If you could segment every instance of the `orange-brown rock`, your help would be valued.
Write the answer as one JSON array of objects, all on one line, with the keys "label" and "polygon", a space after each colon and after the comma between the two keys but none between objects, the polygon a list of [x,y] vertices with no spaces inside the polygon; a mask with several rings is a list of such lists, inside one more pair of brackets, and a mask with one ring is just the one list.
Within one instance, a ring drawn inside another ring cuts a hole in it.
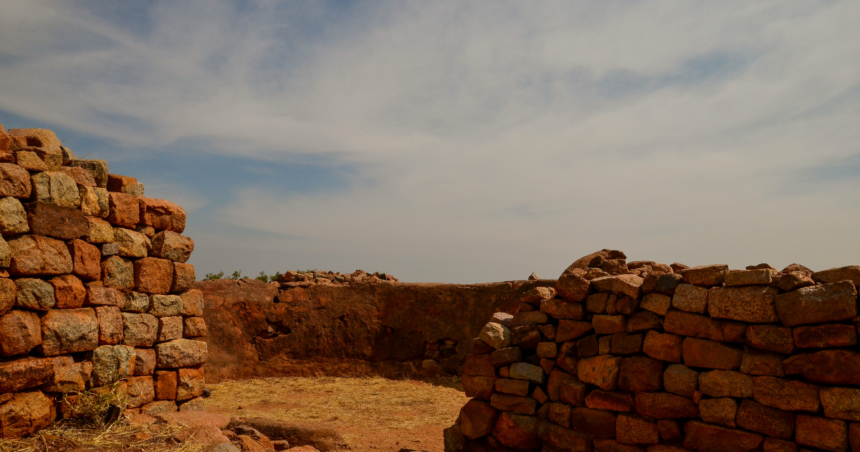
[{"label": "orange-brown rock", "polygon": [[655,331],[648,331],[644,338],[643,347],[643,352],[649,356],[658,360],[676,363],[680,363],[682,359],[682,354],[683,350],[682,346],[684,337],[674,334],[662,333]]},{"label": "orange-brown rock", "polygon": [[17,298],[17,286],[12,279],[4,278],[0,278],[0,316],[4,315],[13,307]]},{"label": "orange-brown rock", "polygon": [[622,412],[629,412],[633,410],[634,404],[633,394],[617,391],[610,391],[594,390],[585,397],[585,403],[588,408],[599,410]]},{"label": "orange-brown rock", "polygon": [[610,337],[609,353],[616,355],[630,355],[642,352],[644,338],[644,334],[629,334],[624,332],[612,334]]},{"label": "orange-brown rock", "polygon": [[580,303],[572,302],[560,299],[548,299],[550,300],[545,300],[540,303],[540,311],[549,315],[557,319],[583,319],[583,305]]},{"label": "orange-brown rock", "polygon": [[176,399],[178,387],[178,376],[177,371],[156,371],[154,375],[154,392],[156,400],[172,400]]},{"label": "orange-brown rock", "polygon": [[712,265],[699,266],[685,269],[680,272],[684,282],[688,284],[707,287],[720,285],[724,282],[728,267],[727,265],[718,264]]},{"label": "orange-brown rock", "polygon": [[708,313],[713,318],[736,320],[748,323],[773,323],[779,321],[774,305],[774,296],[779,293],[778,289],[768,286],[744,286],[742,287],[714,287],[709,290],[708,303]]},{"label": "orange-brown rock", "polygon": [[655,419],[669,419],[689,417],[697,417],[699,413],[698,407],[689,399],[674,394],[659,392],[642,392],[636,394],[635,398],[636,412],[644,416]]},{"label": "orange-brown rock", "polygon": [[851,281],[855,286],[860,286],[860,266],[855,265],[830,269],[813,273],[810,277],[815,281],[822,284],[833,283],[841,281]]},{"label": "orange-brown rock", "polygon": [[691,369],[684,365],[678,364],[674,364],[668,366],[664,372],[663,379],[663,384],[666,391],[689,398],[693,397],[698,388],[699,373]]},{"label": "orange-brown rock", "polygon": [[744,351],[719,342],[693,338],[686,338],[683,343],[683,354],[684,362],[687,366],[694,367],[701,367],[713,369],[727,369],[725,370],[739,369]]},{"label": "orange-brown rock", "polygon": [[31,235],[25,235],[8,240],[8,244],[12,253],[11,265],[8,270],[10,274],[20,276],[51,276],[71,273],[73,269],[71,256],[64,242],[46,237]]},{"label": "orange-brown rock", "polygon": [[186,213],[181,207],[174,203],[165,200],[139,197],[139,211],[140,223],[144,225],[151,226],[158,230],[169,230],[177,233],[181,233],[185,230],[186,217]]},{"label": "orange-brown rock", "polygon": [[91,174],[84,169],[80,167],[63,166],[56,170],[63,173],[73,180],[78,186],[89,187],[96,187],[97,185]]},{"label": "orange-brown rock", "polygon": [[746,344],[752,347],[763,350],[785,354],[789,354],[793,353],[795,346],[791,328],[789,328],[773,325],[750,325],[746,332]]},{"label": "orange-brown rock", "polygon": [[202,395],[205,388],[204,370],[199,367],[197,368],[182,368],[178,370],[178,383],[176,400],[180,401],[189,400]]},{"label": "orange-brown rock", "polygon": [[135,363],[133,371],[133,375],[136,376],[152,375],[155,368],[155,352],[153,349],[145,348],[135,348]]},{"label": "orange-brown rock", "polygon": [[174,263],[173,282],[172,280],[171,292],[181,292],[192,288],[192,287],[196,281],[196,277],[194,267],[192,264]]},{"label": "orange-brown rock", "polygon": [[68,393],[83,392],[86,388],[86,383],[90,378],[93,367],[92,362],[86,361],[75,363],[57,363],[58,359],[55,359],[53,376],[50,381],[42,386],[41,389],[46,392],[59,393]]},{"label": "orange-brown rock", "polygon": [[594,448],[595,452],[644,452],[644,448],[639,446],[623,444],[613,439],[594,439]]},{"label": "orange-brown rock", "polygon": [[187,338],[204,337],[207,335],[207,327],[205,321],[202,317],[187,317],[183,319],[183,331],[182,336]]},{"label": "orange-brown rock", "polygon": [[492,355],[470,355],[466,357],[464,365],[464,375],[494,377],[495,375],[495,367]]},{"label": "orange-brown rock", "polygon": [[736,427],[735,419],[738,408],[737,401],[731,398],[711,398],[699,400],[698,407],[700,414],[700,418],[707,423],[720,425],[732,428]]},{"label": "orange-brown rock", "polygon": [[140,292],[156,294],[166,294],[170,292],[173,283],[174,267],[173,262],[163,259],[148,257],[134,261],[134,274],[135,289]]},{"label": "orange-brown rock", "polygon": [[143,184],[139,183],[136,178],[127,176],[120,175],[108,174],[107,185],[106,187],[109,192],[117,192],[129,194],[136,196],[142,196],[144,191]]},{"label": "orange-brown rock", "polygon": [[860,385],[860,354],[847,350],[824,350],[812,353],[796,355],[790,357],[783,361],[783,367],[786,375],[800,375],[810,382],[839,385]]},{"label": "orange-brown rock", "polygon": [[817,412],[819,407],[819,388],[808,383],[769,376],[754,377],[754,398],[756,402],[785,411],[798,411]]},{"label": "orange-brown rock", "polygon": [[206,362],[207,352],[207,345],[205,342],[186,339],[178,339],[167,342],[161,343],[155,345],[156,357],[156,368],[175,368],[199,366]]},{"label": "orange-brown rock", "polygon": [[488,403],[480,400],[472,399],[461,408],[459,420],[462,434],[468,439],[476,439],[481,438],[492,433],[500,413]]},{"label": "orange-brown rock", "polygon": [[592,439],[587,435],[547,422],[542,422],[538,428],[538,439],[545,445],[555,448],[571,452],[593,452],[593,446]]},{"label": "orange-brown rock", "polygon": [[194,241],[190,238],[172,231],[160,231],[152,237],[152,256],[161,258],[184,264],[189,258],[194,249]]},{"label": "orange-brown rock", "polygon": [[123,339],[123,333],[124,325],[120,309],[115,306],[100,306],[95,308],[96,315],[99,323],[99,345],[113,345],[121,343]]},{"label": "orange-brown rock", "polygon": [[775,296],[775,305],[781,321],[785,326],[795,326],[843,321],[853,319],[857,314],[857,292],[853,283],[849,281],[842,281],[833,283],[806,287],[784,294]]},{"label": "orange-brown rock", "polygon": [[591,280],[591,284],[597,292],[606,292],[614,294],[619,297],[624,296],[630,297],[636,300],[641,294],[641,286],[644,280],[638,276],[630,274],[602,277]]},{"label": "orange-brown rock", "polygon": [[12,393],[28,389],[35,388],[50,382],[54,372],[54,360],[51,358],[41,358],[25,357],[12,361],[0,362],[0,394]]},{"label": "orange-brown rock", "polygon": [[614,412],[581,407],[574,407],[570,412],[570,428],[575,431],[591,435],[595,438],[600,439],[610,439],[615,438],[616,432],[616,418],[617,414]]},{"label": "orange-brown rock", "polygon": [[204,314],[203,310],[204,302],[203,293],[198,289],[192,289],[181,294],[183,308],[182,309],[181,315],[186,316],[202,317]]},{"label": "orange-brown rock", "polygon": [[830,451],[845,451],[848,447],[848,427],[846,421],[835,419],[829,419],[822,417],[799,414],[796,421],[796,442],[801,445],[809,446]]},{"label": "orange-brown rock", "polygon": [[620,315],[595,315],[592,320],[592,324],[596,333],[601,335],[622,332],[626,331],[627,320],[626,316]]},{"label": "orange-brown rock", "polygon": [[11,310],[0,317],[0,356],[9,357],[17,355],[25,354],[42,343],[42,335],[39,317],[36,313],[22,310]]},{"label": "orange-brown rock", "polygon": [[556,332],[556,336],[555,340],[560,343],[579,338],[593,329],[591,322],[571,320],[560,320]]},{"label": "orange-brown rock", "polygon": [[84,160],[76,159],[69,162],[69,166],[80,167],[87,171],[93,178],[96,183],[97,187],[106,188],[108,177],[108,166],[106,161],[94,159]]},{"label": "orange-brown rock", "polygon": [[739,406],[736,418],[737,425],[742,428],[774,437],[785,439],[791,439],[794,433],[795,421],[795,414],[766,406],[751,400],[743,400]]},{"label": "orange-brown rock", "polygon": [[45,203],[35,203],[28,208],[28,223],[32,234],[66,240],[79,238],[87,235],[88,224],[81,211],[72,207],[62,207]]},{"label": "orange-brown rock", "polygon": [[171,317],[159,317],[158,320],[159,324],[156,338],[156,342],[163,342],[175,340],[183,337],[183,319],[179,316],[173,316]]},{"label": "orange-brown rock", "polygon": [[52,278],[50,282],[54,289],[56,303],[54,308],[61,309],[74,309],[79,308],[83,305],[86,298],[86,290],[82,282],[76,277],[72,275],[65,275]]},{"label": "orange-brown rock", "polygon": [[167,413],[176,412],[178,408],[174,400],[156,400],[145,405],[140,408],[142,414],[154,415],[163,413]]},{"label": "orange-brown rock", "polygon": [[824,324],[826,325],[802,326],[793,328],[793,332],[794,342],[798,348],[827,348],[852,346],[857,344],[857,333],[854,325],[832,324]]},{"label": "orange-brown rock", "polygon": [[584,271],[568,268],[558,279],[555,286],[555,290],[561,298],[573,302],[582,302],[588,297],[592,290],[591,282],[584,278]]},{"label": "orange-brown rock", "polygon": [[[497,382],[513,382],[524,383],[524,391],[516,395],[528,395],[528,382],[516,380],[497,379],[494,377],[490,377],[463,375],[462,380],[462,384],[466,396],[488,401],[493,392],[494,388],[498,388]],[[496,389],[497,392],[511,394],[515,393],[507,391],[506,385],[502,383],[501,389]]]},{"label": "orange-brown rock", "polygon": [[659,433],[657,427],[657,423],[655,420],[647,419],[637,415],[628,413],[620,413],[617,418],[616,423],[616,440],[621,443],[626,444],[657,444],[659,441]]},{"label": "orange-brown rock", "polygon": [[663,364],[658,360],[642,356],[634,356],[625,358],[621,361],[619,373],[618,386],[620,390],[632,392],[657,391],[662,388]]},{"label": "orange-brown rock", "polygon": [[717,426],[698,421],[690,421],[684,427],[685,436],[684,441],[684,445],[700,452],[748,452],[760,446],[763,440],[763,436],[759,434]]},{"label": "orange-brown rock", "polygon": [[153,378],[150,376],[129,377],[127,380],[128,408],[137,408],[147,404],[153,401],[155,397]]},{"label": "orange-brown rock", "polygon": [[502,445],[519,450],[526,450],[538,448],[537,433],[539,421],[536,417],[503,412],[499,416],[493,430],[493,435]]},{"label": "orange-brown rock", "polygon": [[151,347],[156,341],[158,330],[158,320],[154,315],[142,313],[140,314],[122,312],[123,324],[123,344],[138,347]]},{"label": "orange-brown rock", "polygon": [[647,311],[641,311],[630,316],[627,323],[627,332],[632,333],[645,332],[651,330],[655,330],[662,329],[662,324],[663,318],[657,314]]},{"label": "orange-brown rock", "polygon": [[17,393],[12,399],[0,406],[0,438],[17,438],[32,434],[51,424],[56,417],[56,413],[53,402],[39,391]]},{"label": "orange-brown rock", "polygon": [[10,163],[0,163],[0,197],[29,198],[32,190],[31,179],[29,172],[20,166]]},{"label": "orange-brown rock", "polygon": [[751,376],[738,372],[726,370],[716,370],[708,372],[703,372],[699,374],[699,391],[708,396],[718,398],[730,397],[739,398],[749,398],[753,397],[754,383]]},{"label": "orange-brown rock", "polygon": [[140,206],[138,202],[138,198],[130,194],[111,192],[109,195],[109,213],[107,220],[112,224],[126,228],[133,229],[141,222],[140,211]]},{"label": "orange-brown rock", "polygon": [[85,305],[90,306],[121,306],[125,301],[125,295],[117,289],[110,287],[106,287],[99,281],[86,283],[86,289],[87,295],[85,301]]},{"label": "orange-brown rock", "polygon": [[46,356],[50,356],[94,350],[98,347],[99,339],[99,326],[98,319],[94,310],[90,308],[74,309],[51,310],[41,318],[42,336],[41,352]]},{"label": "orange-brown rock", "polygon": [[682,439],[683,433],[680,422],[675,420],[658,420],[657,424],[660,437],[663,441],[673,442]]},{"label": "orange-brown rock", "polygon": [[687,336],[717,341],[734,342],[743,342],[747,325],[741,323],[717,320],[704,315],[695,314],[676,310],[672,310],[666,316],[663,324],[664,330],[668,333],[672,333]]},{"label": "orange-brown rock", "polygon": [[745,350],[741,364],[740,371],[747,374],[754,375],[777,376],[781,377],[785,375],[782,362],[785,356],[774,353],[751,349]]},{"label": "orange-brown rock", "polygon": [[101,263],[102,280],[105,286],[111,287],[123,290],[130,290],[134,288],[134,266],[131,260],[125,259],[119,256],[112,256]]},{"label": "orange-brown rock", "polygon": [[613,390],[617,388],[618,376],[620,369],[620,363],[622,358],[609,355],[603,355],[580,360],[577,364],[577,377],[583,382],[593,384],[601,389],[609,391]]},{"label": "orange-brown rock", "polygon": [[71,257],[73,265],[73,273],[77,276],[85,280],[99,280],[101,272],[100,264],[101,258],[101,252],[97,247],[79,239],[75,239],[68,242],[68,251]]},{"label": "orange-brown rock", "polygon": [[860,389],[839,387],[830,387],[820,389],[820,397],[825,417],[856,421],[860,421]]}]

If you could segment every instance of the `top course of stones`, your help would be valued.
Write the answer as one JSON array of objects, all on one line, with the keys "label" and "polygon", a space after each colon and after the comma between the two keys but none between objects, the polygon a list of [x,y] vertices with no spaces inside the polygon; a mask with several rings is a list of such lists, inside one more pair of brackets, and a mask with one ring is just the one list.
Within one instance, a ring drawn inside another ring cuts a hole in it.
[{"label": "top course of stones", "polygon": [[860,451],[860,354],[858,350],[857,286],[860,282],[860,265],[814,272],[796,263],[780,271],[764,263],[735,271],[722,264],[689,268],[681,264],[664,265],[649,261],[629,262],[621,251],[604,250],[576,261],[558,278],[524,293],[515,314],[496,313],[481,331],[465,361],[463,385],[471,400],[462,408],[456,424],[445,432],[446,451],[499,450],[590,451],[796,451],[801,450]]},{"label": "top course of stones", "polygon": [[[61,417],[77,416],[74,407],[77,392],[108,389],[128,398],[127,409],[148,412],[202,409],[203,369],[207,351],[202,292],[192,288],[196,278],[193,266],[186,263],[195,245],[192,239],[183,235],[187,213],[173,202],[144,197],[144,186],[132,177],[110,174],[105,160],[78,160],[49,129],[4,129],[0,124],[0,437],[18,437],[33,433]],[[61,402],[65,394],[69,403]]]}]

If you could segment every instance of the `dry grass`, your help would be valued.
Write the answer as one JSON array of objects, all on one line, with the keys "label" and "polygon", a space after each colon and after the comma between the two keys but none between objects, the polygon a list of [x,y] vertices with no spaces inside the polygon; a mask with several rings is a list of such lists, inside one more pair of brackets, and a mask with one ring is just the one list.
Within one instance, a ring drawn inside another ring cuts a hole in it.
[{"label": "dry grass", "polygon": [[199,452],[204,446],[187,443],[176,443],[171,437],[180,427],[163,425],[156,429],[151,429],[145,425],[133,425],[121,420],[105,427],[92,427],[76,422],[59,422],[39,432],[32,437],[18,440],[0,439],[0,452],[43,452],[64,449],[103,451],[158,452]]},{"label": "dry grass", "polygon": [[[350,436],[345,430],[362,430],[384,435],[427,427],[447,428],[454,423],[461,407],[468,400],[462,392],[452,387],[409,380],[390,380],[382,378],[342,378],[338,377],[296,378],[273,378],[237,381],[230,381],[211,386],[213,395],[207,400],[207,410],[226,412],[234,416],[253,417],[257,416],[293,422],[325,423],[342,431],[346,440],[352,444]],[[454,380],[447,382],[447,386],[457,386]]]}]

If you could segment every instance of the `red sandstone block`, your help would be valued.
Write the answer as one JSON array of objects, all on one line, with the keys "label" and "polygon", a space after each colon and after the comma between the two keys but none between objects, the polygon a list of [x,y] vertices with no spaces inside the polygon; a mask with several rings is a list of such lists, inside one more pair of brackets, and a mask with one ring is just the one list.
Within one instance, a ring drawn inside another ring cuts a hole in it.
[{"label": "red sandstone block", "polygon": [[120,309],[115,306],[101,306],[95,308],[99,324],[99,345],[112,345],[121,343],[123,339],[123,320]]},{"label": "red sandstone block", "polygon": [[778,439],[772,437],[768,437],[763,440],[762,446],[762,452],[798,452],[799,448],[797,444],[791,441]]},{"label": "red sandstone block", "polygon": [[848,280],[834,283],[806,287],[784,294],[775,296],[775,305],[780,319],[785,326],[795,326],[852,320],[857,314],[857,292],[853,283]]},{"label": "red sandstone block", "polygon": [[17,310],[11,310],[0,317],[0,356],[8,357],[25,354],[42,343],[42,336],[39,317],[36,313],[32,312]]},{"label": "red sandstone block", "polygon": [[[494,383],[495,391],[499,393],[521,396],[527,396],[529,389],[529,382],[525,380],[520,380],[500,378],[495,380]],[[492,391],[492,387],[490,393],[485,397],[479,397],[488,401]],[[471,378],[490,379],[490,377],[468,377]],[[464,389],[466,386],[466,376],[463,377],[464,385]],[[469,396],[473,398],[477,396]]]},{"label": "red sandstone block", "polygon": [[686,269],[680,272],[684,283],[700,286],[716,286],[723,283],[728,269],[728,265],[717,264],[713,265],[699,266]]},{"label": "red sandstone block", "polygon": [[829,419],[821,417],[799,414],[796,420],[796,442],[801,445],[809,446],[830,451],[843,451],[847,450],[848,444],[848,427],[846,421],[835,419]]},{"label": "red sandstone block", "polygon": [[178,386],[178,378],[177,371],[156,371],[154,375],[155,397],[156,400],[175,400]]},{"label": "red sandstone block", "polygon": [[698,377],[699,373],[691,369],[684,365],[678,364],[673,364],[668,366],[663,375],[663,384],[666,391],[683,396],[691,399],[697,391],[698,385]]},{"label": "red sandstone block", "polygon": [[668,419],[690,417],[698,417],[699,413],[698,408],[691,400],[674,394],[658,392],[644,392],[636,394],[635,401],[636,409],[637,413],[650,418],[657,419]]},{"label": "red sandstone block", "polygon": [[168,230],[179,233],[184,231],[186,220],[186,213],[181,207],[174,203],[164,200],[141,197],[139,198],[139,211],[140,223],[147,226],[151,226],[158,230]]},{"label": "red sandstone block", "polygon": [[793,354],[795,346],[791,328],[789,328],[773,325],[752,325],[747,329],[746,336],[746,344],[757,349],[785,354]]},{"label": "red sandstone block", "polygon": [[792,331],[795,345],[799,348],[824,348],[852,346],[857,344],[857,333],[854,325],[830,324],[824,325],[794,327]]},{"label": "red sandstone block", "polygon": [[785,439],[791,439],[793,435],[795,426],[795,414],[766,406],[750,400],[743,400],[738,409],[736,420],[738,426],[742,428],[774,437]]},{"label": "red sandstone block", "polygon": [[633,410],[634,404],[633,394],[617,391],[610,391],[594,390],[586,396],[585,403],[588,408],[600,410],[623,412],[629,412]]},{"label": "red sandstone block", "polygon": [[747,325],[735,322],[723,321],[711,318],[705,315],[696,314],[675,310],[668,312],[665,318],[663,324],[665,332],[677,334],[686,336],[726,342],[743,342]]},{"label": "red sandstone block", "polygon": [[779,354],[751,349],[747,349],[744,353],[741,364],[740,371],[752,375],[778,376],[780,377],[785,375],[782,362],[784,357]]},{"label": "red sandstone block", "polygon": [[137,197],[129,194],[112,192],[109,195],[109,214],[107,220],[112,224],[130,229],[134,229],[140,221],[140,208]]},{"label": "red sandstone block", "polygon": [[786,411],[800,411],[817,412],[819,407],[819,387],[804,382],[766,376],[754,377],[754,400],[762,404]]},{"label": "red sandstone block", "polygon": [[813,353],[801,354],[790,357],[783,361],[784,370],[786,375],[800,375],[810,382],[840,385],[860,385],[860,354],[846,350],[824,350]]},{"label": "red sandstone block", "polygon": [[50,282],[53,287],[56,301],[54,308],[61,309],[73,309],[80,308],[84,304],[86,297],[86,289],[81,281],[76,277],[72,275],[63,275],[51,279]]},{"label": "red sandstone block", "polygon": [[577,365],[577,376],[582,382],[593,384],[601,389],[609,391],[613,390],[617,388],[618,376],[620,369],[620,363],[622,358],[609,355],[603,355],[580,360]]},{"label": "red sandstone block", "polygon": [[31,232],[36,235],[51,237],[63,240],[76,239],[87,235],[88,224],[81,210],[73,207],[63,207],[39,202],[33,204],[28,207],[28,222]]},{"label": "red sandstone block", "polygon": [[686,338],[683,343],[683,352],[684,362],[687,366],[694,367],[701,367],[715,369],[739,369],[743,355],[743,351],[719,342],[692,338]]},{"label": "red sandstone block", "polygon": [[774,297],[779,293],[778,289],[767,286],[747,286],[743,287],[712,287],[709,292],[708,311],[712,318],[730,319],[750,323],[773,323],[779,321],[774,305]]},{"label": "red sandstone block", "polygon": [[618,380],[619,390],[632,392],[659,391],[662,387],[662,379],[663,371],[662,362],[654,359],[642,356],[626,357],[621,361]]},{"label": "red sandstone block", "polygon": [[735,422],[736,414],[738,409],[738,405],[737,401],[731,398],[709,398],[700,400],[698,406],[700,413],[700,418],[706,423],[721,425],[727,427],[733,428],[737,426]]},{"label": "red sandstone block", "polygon": [[205,385],[204,372],[201,366],[194,368],[184,368],[178,369],[178,383],[176,401],[182,401],[189,400],[200,396],[204,393]]},{"label": "red sandstone block", "polygon": [[173,283],[174,263],[168,260],[149,257],[134,261],[134,266],[135,274],[134,279],[136,291],[155,294],[166,294],[170,292]]},{"label": "red sandstone block", "polygon": [[649,331],[645,336],[643,347],[644,353],[651,357],[662,361],[666,361],[676,363],[680,363],[682,358],[682,350],[683,336],[671,334],[666,334],[655,331]]},{"label": "red sandstone block", "polygon": [[34,235],[24,235],[6,241],[11,251],[11,262],[8,268],[9,274],[16,276],[42,276],[59,275],[71,273],[73,269],[71,256],[64,242],[50,238]]},{"label": "red sandstone block", "polygon": [[754,387],[754,382],[751,376],[739,372],[724,370],[715,370],[708,372],[703,372],[699,374],[699,391],[708,396],[718,398],[730,397],[739,398],[749,398],[753,397]]},{"label": "red sandstone block", "polygon": [[597,439],[611,439],[615,438],[616,430],[616,413],[609,411],[605,411],[581,407],[574,407],[570,412],[570,428],[575,431],[591,435]]}]

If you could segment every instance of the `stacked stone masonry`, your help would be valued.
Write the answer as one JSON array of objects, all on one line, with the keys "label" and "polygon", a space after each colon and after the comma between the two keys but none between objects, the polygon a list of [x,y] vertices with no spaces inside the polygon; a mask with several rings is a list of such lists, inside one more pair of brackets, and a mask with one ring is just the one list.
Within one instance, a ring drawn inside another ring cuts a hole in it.
[{"label": "stacked stone masonry", "polygon": [[34,432],[63,417],[74,416],[76,399],[85,391],[111,391],[128,400],[127,409],[147,413],[203,409],[204,376],[202,366],[207,358],[202,292],[192,287],[196,280],[193,266],[187,263],[195,242],[182,234],[187,216],[182,208],[168,201],[144,197],[144,187],[133,178],[110,174],[105,160],[80,160],[61,144],[53,132],[42,129],[5,129],[0,125],[0,330],[0,437],[20,437]]},{"label": "stacked stone masonry", "polygon": [[551,286],[535,288],[524,294],[515,314],[498,313],[485,325],[466,359],[462,385],[471,400],[461,409],[457,422],[445,432],[446,451],[530,450],[619,452],[738,451],[860,451],[860,356],[857,338],[857,286],[860,282],[860,265],[814,272],[796,263],[780,271],[765,264],[730,271],[725,264],[696,267],[627,261],[623,252],[606,250],[576,260]]}]

